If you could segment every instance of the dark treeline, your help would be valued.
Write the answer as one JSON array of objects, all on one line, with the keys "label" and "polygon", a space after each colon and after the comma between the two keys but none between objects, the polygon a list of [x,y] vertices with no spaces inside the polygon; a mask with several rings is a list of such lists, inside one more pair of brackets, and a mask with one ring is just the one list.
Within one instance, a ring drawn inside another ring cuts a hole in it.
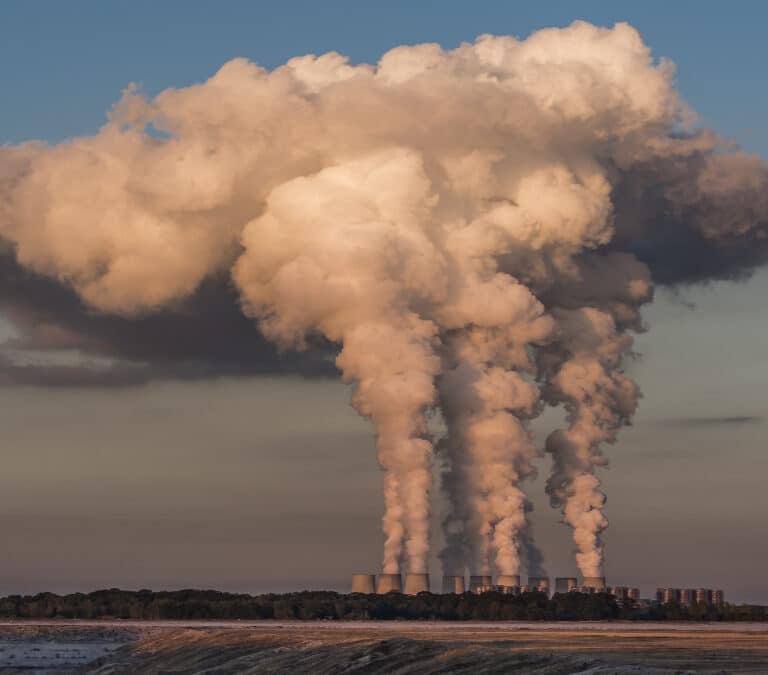
[{"label": "dark treeline", "polygon": [[299,593],[252,595],[198,590],[155,592],[149,590],[131,591],[108,589],[87,594],[77,593],[64,596],[48,593],[26,596],[13,595],[0,599],[0,618],[61,619],[208,619],[391,620],[589,620],[634,619],[657,620],[768,621],[768,607],[753,605],[695,605],[687,607],[672,603],[647,607],[623,607],[609,594],[557,594],[551,598],[539,592],[526,593],[518,597],[499,593],[444,595],[424,593],[414,596],[392,593],[385,595],[343,594],[327,591],[307,591]]}]

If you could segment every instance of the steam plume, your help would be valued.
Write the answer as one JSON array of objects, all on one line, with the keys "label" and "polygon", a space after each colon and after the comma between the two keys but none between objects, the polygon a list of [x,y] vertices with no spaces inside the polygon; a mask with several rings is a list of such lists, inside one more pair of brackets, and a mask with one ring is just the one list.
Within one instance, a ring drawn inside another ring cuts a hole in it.
[{"label": "steam plume", "polygon": [[447,565],[472,563],[515,574],[531,541],[527,500],[520,487],[537,453],[525,426],[546,401],[566,406],[570,428],[552,434],[547,444],[555,465],[547,488],[575,533],[582,572],[600,570],[604,499],[593,467],[603,464],[601,448],[632,415],[640,392],[620,371],[622,357],[631,347],[628,331],[641,328],[638,308],[651,297],[652,284],[742,277],[768,260],[768,171],[760,160],[735,149],[712,132],[695,129],[693,114],[674,92],[672,64],[655,60],[637,32],[625,23],[606,30],[578,21],[568,28],[541,30],[524,40],[490,35],[447,52],[435,44],[396,47],[374,65],[352,65],[339,53],[299,57],[270,72],[244,59],[234,59],[203,84],[164,91],[151,100],[131,85],[97,134],[52,146],[34,142],[0,149],[0,249],[11,248],[16,264],[74,290],[93,311],[141,319],[173,310],[207,283],[229,273],[245,313],[257,321],[263,334],[284,349],[312,349],[319,339],[339,346],[337,365],[354,389],[353,406],[374,422],[385,485],[385,571],[427,568],[431,441],[425,418],[430,408],[441,404],[448,429],[445,447],[451,508]]}]

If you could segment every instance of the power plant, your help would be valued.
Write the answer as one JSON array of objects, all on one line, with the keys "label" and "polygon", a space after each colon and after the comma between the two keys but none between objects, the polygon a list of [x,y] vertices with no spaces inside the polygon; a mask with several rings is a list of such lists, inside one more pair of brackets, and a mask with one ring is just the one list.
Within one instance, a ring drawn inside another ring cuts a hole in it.
[{"label": "power plant", "polygon": [[573,577],[556,577],[555,582],[555,593],[565,593],[569,592],[578,586],[578,582],[577,578]]},{"label": "power plant", "polygon": [[605,577],[590,576],[592,577],[584,577],[583,587],[590,588],[594,589],[594,592],[602,592],[606,589]]},{"label": "power plant", "polygon": [[480,587],[487,586],[492,584],[492,575],[471,575],[469,583],[469,591],[477,593]]},{"label": "power plant", "polygon": [[695,603],[702,604],[722,606],[725,601],[724,592],[719,589],[710,589],[700,588],[696,589],[688,588],[683,588],[661,587],[656,589],[656,601],[663,604],[670,603],[677,603],[681,605],[687,606]]},{"label": "power plant", "polygon": [[463,575],[444,575],[442,583],[442,594],[448,594],[452,593],[457,594],[461,594],[465,592],[465,580]]},{"label": "power plant", "polygon": [[401,579],[400,574],[380,574],[378,580],[377,593],[381,594],[385,594],[389,592],[402,592]]},{"label": "power plant", "polygon": [[410,595],[415,595],[421,592],[429,592],[429,575],[424,573],[407,573],[405,579],[405,584],[404,593]]},{"label": "power plant", "polygon": [[352,581],[352,593],[360,593],[371,594],[376,592],[375,583],[375,575],[371,574],[353,574]]},{"label": "power plant", "polygon": [[[550,577],[528,576],[528,584],[522,585],[520,575],[498,575],[495,584],[491,575],[470,575],[468,588],[465,582],[465,575],[453,575],[442,576],[441,594],[462,594],[466,592],[477,594],[496,592],[508,595],[519,595],[530,592],[542,592],[550,596]],[[351,593],[384,594],[391,592],[413,595],[430,591],[429,575],[425,573],[406,573],[404,583],[400,574],[381,573],[378,577],[378,584],[375,574],[357,573],[352,575]],[[555,577],[554,594],[577,593],[607,593],[615,597],[619,604],[636,604],[641,602],[639,588],[629,586],[607,586],[605,577],[583,577],[583,583],[579,585],[577,577]],[[659,587],[656,591],[655,602],[662,604],[673,603],[689,606],[695,603],[723,606],[725,602],[724,592],[720,589]],[[642,600],[647,606],[651,600]]]}]

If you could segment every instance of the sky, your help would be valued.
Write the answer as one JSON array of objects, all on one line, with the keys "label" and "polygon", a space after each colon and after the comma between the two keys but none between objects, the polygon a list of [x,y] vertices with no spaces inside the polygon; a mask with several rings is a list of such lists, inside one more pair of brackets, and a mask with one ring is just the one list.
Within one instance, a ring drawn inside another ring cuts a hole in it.
[{"label": "sky", "polygon": [[[5,543],[0,593],[87,590],[103,587],[155,588],[208,587],[249,592],[329,587],[345,590],[350,573],[378,569],[381,545],[381,488],[371,427],[349,407],[350,389],[332,377],[303,378],[290,374],[169,380],[121,388],[17,385],[0,387],[0,424],[4,463],[0,478],[0,527]],[[637,27],[654,51],[676,63],[678,90],[700,115],[700,122],[768,159],[768,97],[764,69],[768,54],[762,31],[768,12],[764,3],[577,3],[428,2],[416,3],[261,3],[137,2],[28,2],[5,2],[0,9],[0,144],[36,139],[54,142],[96,131],[127,84],[137,81],[148,94],[205,80],[229,59],[242,55],[270,69],[296,55],[336,50],[357,62],[375,62],[384,51],[399,44],[435,42],[450,48],[484,33],[528,35],[531,31],[583,19],[606,27],[623,20]],[[768,325],[768,271],[743,283],[727,282],[660,292],[643,314],[650,329],[636,338],[637,356],[628,369],[645,394],[634,423],[608,451],[612,466],[600,472],[608,495],[607,572],[610,582],[639,585],[646,595],[658,585],[715,586],[737,601],[768,601],[762,571],[768,563],[766,423],[765,390],[768,368],[763,357]],[[549,460],[541,458],[540,477],[525,487],[535,503],[534,522],[550,576],[574,574],[570,533],[547,503],[543,487]],[[539,440],[561,420],[554,410],[535,423]]]}]

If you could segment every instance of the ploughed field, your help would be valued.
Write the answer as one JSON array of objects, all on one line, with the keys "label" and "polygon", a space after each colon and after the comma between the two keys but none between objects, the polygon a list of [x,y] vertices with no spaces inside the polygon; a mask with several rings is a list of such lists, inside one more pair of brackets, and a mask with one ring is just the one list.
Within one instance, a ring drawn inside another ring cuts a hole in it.
[{"label": "ploughed field", "polygon": [[100,675],[282,673],[340,674],[345,673],[415,674],[446,673],[517,673],[546,675],[632,673],[656,674],[689,673],[768,673],[768,624],[578,623],[288,622],[265,621],[261,622],[128,622],[0,622],[0,673],[96,673]]}]

